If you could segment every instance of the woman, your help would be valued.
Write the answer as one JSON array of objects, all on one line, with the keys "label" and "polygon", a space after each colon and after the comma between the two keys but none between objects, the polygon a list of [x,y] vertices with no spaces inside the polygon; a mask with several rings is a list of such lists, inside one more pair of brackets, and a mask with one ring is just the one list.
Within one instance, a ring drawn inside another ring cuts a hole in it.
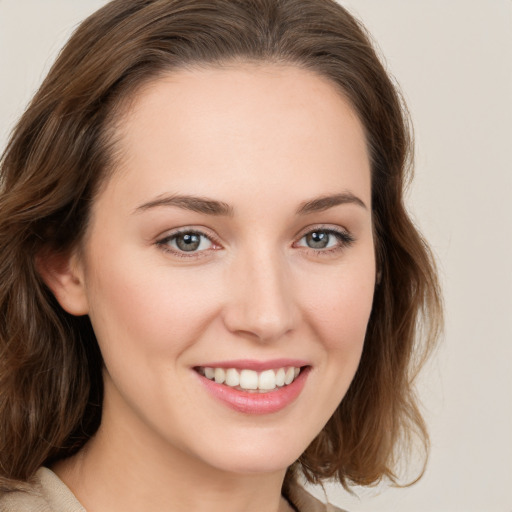
[{"label": "woman", "polygon": [[296,483],[301,472],[312,483],[335,477],[344,485],[369,485],[387,477],[394,482],[397,448],[417,434],[427,448],[426,431],[411,388],[413,377],[435,340],[440,320],[440,298],[431,254],[405,212],[402,197],[410,156],[408,129],[400,99],[361,26],[341,7],[331,0],[114,0],[87,19],[71,38],[15,130],[3,158],[0,203],[1,275],[0,452],[0,510],[270,510],[328,510]]}]

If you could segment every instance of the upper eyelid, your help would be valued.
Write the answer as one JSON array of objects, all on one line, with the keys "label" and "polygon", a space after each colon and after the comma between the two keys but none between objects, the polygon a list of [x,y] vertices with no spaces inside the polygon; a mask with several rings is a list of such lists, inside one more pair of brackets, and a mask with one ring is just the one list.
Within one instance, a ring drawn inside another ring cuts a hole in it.
[{"label": "upper eyelid", "polygon": [[210,241],[213,246],[219,246],[220,244],[211,236],[201,230],[192,228],[179,228],[173,231],[168,232],[162,236],[157,238],[155,242],[155,245],[167,253],[172,254],[177,257],[193,260],[202,257],[207,256],[209,251],[214,250],[218,250],[218,247],[212,247],[198,251],[189,251],[191,252],[183,251],[172,247],[167,244],[181,234],[193,233],[204,237]]},{"label": "upper eyelid", "polygon": [[[185,226],[183,227],[177,228],[165,231],[160,235],[156,237],[158,241],[166,239],[185,233],[196,233],[204,236],[214,242],[220,243],[220,237],[211,233],[206,227]],[[351,236],[351,231],[341,226],[337,226],[326,224],[317,224],[308,226],[298,231],[294,236],[294,239],[301,238],[311,232],[316,230],[337,232],[338,233],[344,233]]]},{"label": "upper eyelid", "polygon": [[[220,237],[212,235],[204,226],[200,228],[191,226],[189,227],[186,226],[169,231],[162,236],[158,237],[156,243],[159,245],[165,245],[166,242],[182,234],[193,233],[206,237],[213,245],[222,246],[224,245],[219,241]],[[342,236],[345,235],[351,240],[345,241],[348,245],[355,241],[355,239],[349,230],[340,226],[326,225],[318,224],[320,225],[311,225],[304,228],[295,235],[293,244],[295,244],[307,235],[315,231],[323,231]],[[194,251],[190,252],[191,258],[195,254],[205,253],[214,248],[209,248],[199,251]],[[323,251],[320,249],[308,249],[318,252],[326,252],[330,249]],[[185,254],[185,252],[174,249],[170,249],[173,251]],[[214,249],[218,251],[218,247]]]},{"label": "upper eyelid", "polygon": [[165,240],[170,239],[181,234],[185,234],[190,233],[198,234],[204,236],[213,242],[218,243],[219,237],[214,235],[204,228],[191,227],[185,226],[187,227],[173,229],[165,231],[161,234],[156,237],[157,241],[161,241]]},{"label": "upper eyelid", "polygon": [[[191,225],[165,231],[163,234],[156,237],[161,240],[169,238],[185,233],[197,233],[203,235],[212,241],[220,244],[221,237],[220,237],[206,227],[198,227]],[[313,224],[305,227],[298,231],[293,237],[294,240],[300,239],[309,233],[316,230],[345,234],[352,236],[352,234],[350,230],[342,226],[329,224],[323,224]]]},{"label": "upper eyelid", "polygon": [[[217,238],[203,231],[203,229],[191,228],[186,227],[184,228],[178,228],[174,230],[168,231],[157,237],[155,241],[155,245],[160,247],[167,252],[178,254],[178,255],[192,258],[200,255],[204,255],[209,251],[214,250],[218,250],[222,245]],[[198,251],[191,251],[190,253],[171,247],[167,244],[181,234],[186,234],[188,233],[193,233],[205,237],[214,246],[209,248]]]},{"label": "upper eyelid", "polygon": [[336,225],[328,224],[315,224],[306,227],[300,230],[295,236],[296,239],[299,239],[312,232],[316,230],[319,231],[324,231],[338,233],[347,235],[352,236],[351,231],[344,227]]},{"label": "upper eyelid", "polygon": [[[326,228],[313,228],[303,233],[297,240],[298,241],[302,240],[307,235],[316,231],[322,231],[330,234],[336,237],[340,243],[340,246],[347,246],[351,245],[356,242],[356,238],[349,231],[344,229]],[[327,252],[335,248],[320,250],[316,249],[308,248],[317,252]]]}]

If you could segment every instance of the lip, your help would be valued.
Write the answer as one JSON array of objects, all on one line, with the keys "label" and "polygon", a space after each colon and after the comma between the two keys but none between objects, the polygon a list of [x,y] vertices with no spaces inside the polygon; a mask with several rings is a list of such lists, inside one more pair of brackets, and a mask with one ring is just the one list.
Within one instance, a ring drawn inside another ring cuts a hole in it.
[{"label": "lip", "polygon": [[285,367],[303,367],[311,365],[308,361],[296,359],[281,358],[266,361],[262,361],[243,359],[224,361],[211,362],[200,364],[195,366],[198,367],[222,368],[227,369],[233,368],[238,370],[247,369],[259,372],[271,369],[277,369]]},{"label": "lip", "polygon": [[[236,389],[210,380],[194,371],[201,383],[212,396],[230,408],[239,412],[246,414],[261,415],[275,413],[284,409],[297,399],[303,389],[311,369],[310,365],[301,369],[301,374],[290,384],[269,392],[263,393],[252,393]],[[262,370],[281,367],[279,366],[265,366]],[[236,368],[233,360],[227,368]],[[282,366],[296,366],[292,364]],[[241,366],[245,369],[249,366]],[[227,367],[225,366],[214,366],[217,367]]]}]

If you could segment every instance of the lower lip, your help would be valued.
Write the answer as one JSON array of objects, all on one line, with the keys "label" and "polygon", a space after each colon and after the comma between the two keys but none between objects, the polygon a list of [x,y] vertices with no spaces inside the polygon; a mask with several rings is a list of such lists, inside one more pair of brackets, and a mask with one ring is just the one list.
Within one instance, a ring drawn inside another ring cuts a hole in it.
[{"label": "lower lip", "polygon": [[306,367],[301,372],[297,378],[289,385],[264,393],[253,393],[241,391],[208,379],[197,372],[197,375],[202,383],[211,394],[232,409],[242,413],[260,415],[274,413],[284,409],[294,401],[300,394],[304,386],[311,367]]}]

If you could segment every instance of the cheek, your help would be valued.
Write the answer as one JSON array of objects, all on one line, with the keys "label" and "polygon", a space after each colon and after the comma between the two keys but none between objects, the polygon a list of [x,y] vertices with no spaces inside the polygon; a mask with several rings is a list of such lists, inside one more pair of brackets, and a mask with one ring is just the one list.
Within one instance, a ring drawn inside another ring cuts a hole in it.
[{"label": "cheek", "polygon": [[[201,284],[204,280],[200,272],[177,272],[162,265],[158,266],[139,258],[131,257],[127,254],[115,257],[105,255],[100,265],[95,265],[96,271],[92,278],[89,294],[90,316],[98,341],[106,360],[110,351],[122,348],[123,357],[157,357],[169,352],[178,353],[195,342],[216,312],[215,308],[219,301],[213,287],[204,288]],[[123,265],[118,265],[116,261],[123,261]]]},{"label": "cheek", "polygon": [[346,351],[352,349],[360,353],[364,339],[373,301],[375,277],[373,259],[369,257],[368,264],[362,264],[341,266],[337,271],[315,276],[314,285],[303,291],[305,298],[306,310],[311,322],[317,332],[317,336],[330,351]]}]

